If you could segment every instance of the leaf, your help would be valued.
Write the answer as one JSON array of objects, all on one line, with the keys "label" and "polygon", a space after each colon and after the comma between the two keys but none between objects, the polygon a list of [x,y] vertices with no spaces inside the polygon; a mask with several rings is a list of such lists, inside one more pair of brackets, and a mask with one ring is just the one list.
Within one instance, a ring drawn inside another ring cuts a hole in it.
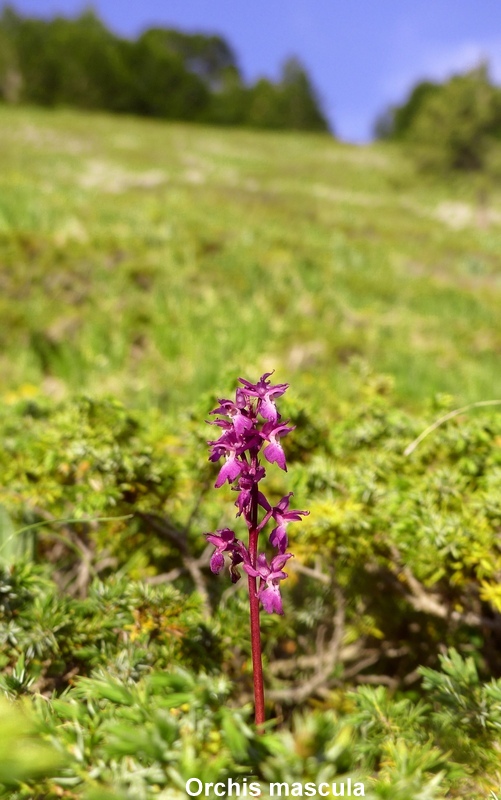
[{"label": "leaf", "polygon": [[32,537],[29,533],[17,531],[12,520],[4,506],[0,504],[0,565],[8,566],[15,563],[20,560],[32,560]]}]

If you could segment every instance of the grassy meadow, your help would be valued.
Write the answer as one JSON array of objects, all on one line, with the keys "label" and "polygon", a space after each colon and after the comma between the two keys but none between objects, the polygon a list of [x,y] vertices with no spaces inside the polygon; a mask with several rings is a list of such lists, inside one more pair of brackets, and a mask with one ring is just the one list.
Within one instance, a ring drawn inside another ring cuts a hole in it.
[{"label": "grassy meadow", "polygon": [[418,176],[403,152],[391,145],[350,146],[319,135],[260,133],[74,112],[0,107],[0,365],[5,400],[42,391],[59,398],[75,390],[101,395],[112,393],[136,408],[154,404],[171,411],[192,403],[201,391],[217,390],[226,375],[258,375],[273,368],[310,402],[326,405],[338,394],[350,394],[350,362],[362,358],[375,370],[394,376],[398,398],[414,407],[435,393],[452,393],[460,403],[501,396],[501,372],[498,367],[501,346],[501,189],[471,178],[427,179]]},{"label": "grassy meadow", "polygon": [[[364,780],[370,800],[426,800],[498,797],[501,784],[501,416],[495,408],[454,417],[409,454],[408,444],[446,409],[501,397],[501,190],[492,175],[425,178],[416,172],[409,155],[395,145],[348,146],[323,135],[260,133],[74,112],[0,106],[0,474],[0,797],[9,800],[182,800],[193,776],[207,782],[254,777],[300,787],[304,781]],[[280,411],[297,426],[286,445],[288,474],[270,464],[267,494],[274,505],[294,491],[293,507],[311,512],[292,533],[290,574],[284,590],[285,616],[261,614],[269,727],[261,737],[252,726],[252,674],[246,586],[211,574],[204,532],[238,525],[230,486],[212,491],[218,467],[207,462],[206,439],[215,432],[203,424],[216,394],[230,396],[240,375],[252,380],[271,369],[292,387]]]}]

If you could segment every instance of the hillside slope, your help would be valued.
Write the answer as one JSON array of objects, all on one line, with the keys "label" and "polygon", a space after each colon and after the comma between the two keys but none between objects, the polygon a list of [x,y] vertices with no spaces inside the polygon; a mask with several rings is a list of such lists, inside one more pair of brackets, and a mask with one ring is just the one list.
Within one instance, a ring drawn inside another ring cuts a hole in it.
[{"label": "hillside slope", "polygon": [[454,392],[459,402],[501,396],[501,372],[497,367],[501,350],[501,191],[491,189],[479,208],[477,185],[463,178],[447,185],[418,178],[400,151],[384,144],[362,147],[342,145],[325,136],[257,133],[93,115],[0,107],[0,367],[7,397],[43,389],[58,396],[75,389],[97,393],[112,392],[137,404],[153,402],[176,407],[221,382],[221,374],[257,374],[276,367],[281,378],[293,379],[297,390],[324,403],[336,392],[349,390],[350,378],[346,366],[355,356],[367,360],[373,369],[394,375],[399,397],[414,403],[436,392]]}]

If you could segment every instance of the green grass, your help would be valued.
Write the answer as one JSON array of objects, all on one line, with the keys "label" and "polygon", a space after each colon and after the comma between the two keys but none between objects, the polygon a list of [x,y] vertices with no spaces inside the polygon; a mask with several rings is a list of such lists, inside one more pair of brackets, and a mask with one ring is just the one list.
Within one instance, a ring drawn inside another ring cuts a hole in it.
[{"label": "green grass", "polygon": [[175,409],[193,401],[199,392],[220,387],[229,373],[252,376],[276,367],[278,380],[291,380],[296,391],[322,404],[351,386],[348,365],[354,356],[366,359],[374,370],[393,374],[401,401],[415,405],[436,392],[454,393],[459,403],[501,396],[501,324],[501,189],[491,189],[487,221],[477,208],[478,185],[467,178],[442,183],[417,177],[401,152],[389,145],[347,146],[317,135],[261,133],[154,122],[123,117],[0,107],[0,368],[6,398],[38,389],[58,395],[80,389],[95,394],[114,393],[133,405],[157,404]]}]

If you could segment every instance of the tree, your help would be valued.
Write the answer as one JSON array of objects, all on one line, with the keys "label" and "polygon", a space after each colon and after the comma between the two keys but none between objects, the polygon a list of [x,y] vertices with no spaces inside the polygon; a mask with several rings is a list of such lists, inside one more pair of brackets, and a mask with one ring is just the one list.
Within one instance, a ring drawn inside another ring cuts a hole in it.
[{"label": "tree", "polygon": [[284,127],[291,129],[325,131],[329,128],[327,121],[321,110],[320,103],[315,90],[302,64],[295,58],[290,58],[285,63],[283,67],[281,89],[283,96],[282,102],[284,117]]},{"label": "tree", "polygon": [[215,124],[224,125],[241,125],[245,123],[249,100],[249,91],[243,84],[240,72],[236,66],[228,66],[220,74],[218,88],[214,89],[211,94],[210,104],[204,117],[204,121]]},{"label": "tree", "polygon": [[51,50],[51,59],[56,77],[53,101],[57,104],[68,105],[75,105],[86,108],[109,109],[115,111],[127,111],[130,106],[130,72],[126,57],[127,47],[123,47],[120,39],[110,33],[92,10],[87,10],[74,20],[58,17],[49,24],[49,43]]},{"label": "tree", "polygon": [[7,35],[0,26],[0,98],[9,103],[16,103],[19,101],[22,87],[22,77],[18,67],[15,51]]},{"label": "tree", "polygon": [[134,77],[134,99],[131,111],[144,115],[172,119],[196,120],[200,118],[209,103],[209,90],[200,77],[186,70],[181,57],[168,49],[162,31],[158,29],[151,29],[143,34],[132,46],[130,64]]},{"label": "tree", "polygon": [[284,120],[283,99],[282,94],[278,86],[265,78],[260,78],[249,91],[247,112],[245,121],[250,127],[270,129],[282,129],[285,127]]},{"label": "tree", "polygon": [[375,123],[374,130],[377,139],[397,140],[401,140],[405,138],[412,126],[418,113],[426,99],[440,89],[440,85],[429,81],[424,81],[417,84],[412,90],[407,101],[400,106],[391,106],[379,116]]},{"label": "tree", "polygon": [[221,90],[227,70],[232,69],[238,71],[236,57],[230,45],[221,37],[216,35],[190,34],[171,29],[157,29],[164,46],[171,53],[181,58],[185,69],[201,78],[210,90]]},{"label": "tree", "polygon": [[328,131],[328,124],[321,110],[318,98],[311,82],[304,68],[297,59],[291,58],[286,61],[283,67],[281,81],[276,84],[264,78],[259,80],[251,89],[249,93],[249,105],[246,122],[253,127],[260,127],[272,129],[288,129],[318,131]]},{"label": "tree", "polygon": [[490,82],[486,63],[463,74],[454,76],[441,85],[424,82],[415,87],[406,103],[387,112],[378,122],[379,136],[407,142],[411,145],[419,166],[427,171],[482,170],[487,164],[493,142],[501,136],[501,90]]},{"label": "tree", "polygon": [[44,105],[69,105],[87,108],[108,108],[112,110],[128,110],[127,86],[130,82],[122,41],[113,36],[90,9],[73,21],[59,16],[49,21],[19,17],[9,9],[2,16],[0,28],[7,40],[22,78],[22,90],[19,97],[24,101]]},{"label": "tree", "polygon": [[448,170],[478,170],[485,167],[493,139],[501,134],[501,91],[490,83],[486,65],[482,65],[462,75],[455,76],[442,86],[440,91],[428,95],[416,116],[413,125],[409,128],[408,140],[414,145],[419,164],[425,169]]}]

